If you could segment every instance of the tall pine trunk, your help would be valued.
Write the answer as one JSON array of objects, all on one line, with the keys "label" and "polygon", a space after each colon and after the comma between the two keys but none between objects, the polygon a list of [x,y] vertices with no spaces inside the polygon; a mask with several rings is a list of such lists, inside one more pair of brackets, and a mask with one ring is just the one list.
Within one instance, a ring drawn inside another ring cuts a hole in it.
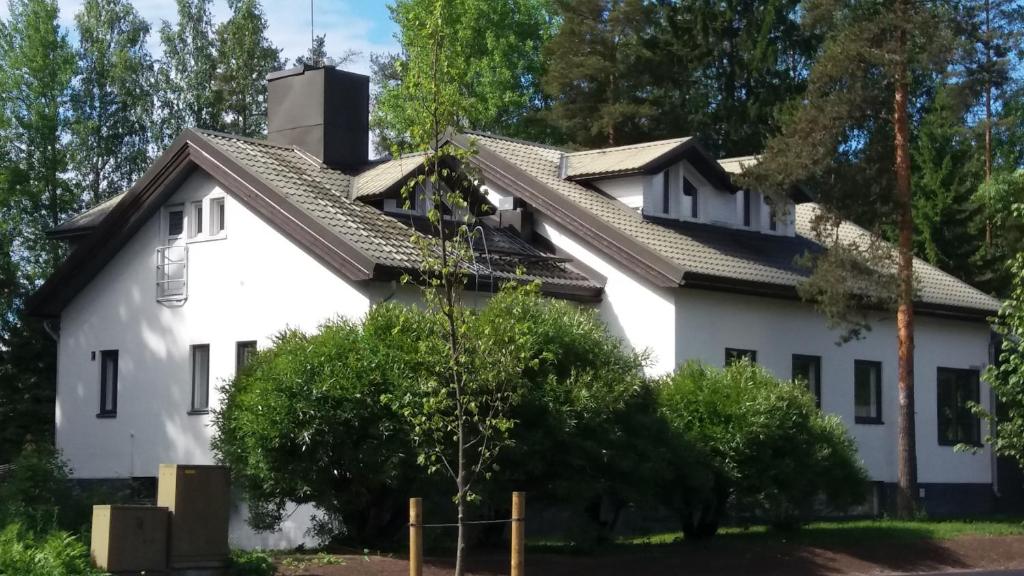
[{"label": "tall pine trunk", "polygon": [[[898,269],[899,288],[897,317],[899,410],[898,421],[898,477],[897,516],[902,519],[908,519],[914,516],[917,479],[914,393],[914,321],[913,298],[913,228],[911,194],[911,172],[909,140],[908,100],[909,84],[905,54],[907,49],[907,34],[904,28],[898,32],[898,51],[900,59],[896,65],[895,76],[894,115],[896,196],[899,214]],[[898,13],[906,14],[906,0],[900,0],[897,5]]]}]

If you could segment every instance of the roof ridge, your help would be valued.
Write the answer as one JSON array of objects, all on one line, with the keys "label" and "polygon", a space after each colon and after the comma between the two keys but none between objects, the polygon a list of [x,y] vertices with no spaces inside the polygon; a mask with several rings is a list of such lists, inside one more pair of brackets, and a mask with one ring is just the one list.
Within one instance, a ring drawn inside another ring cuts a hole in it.
[{"label": "roof ridge", "polygon": [[566,154],[571,152],[563,147],[531,141],[527,140],[503,135],[479,130],[466,130],[462,133],[469,135],[473,135],[511,142],[534,147],[556,151]]},{"label": "roof ridge", "polygon": [[626,145],[594,149],[575,152],[566,152],[566,156],[581,156],[595,154],[608,153],[632,149],[637,149],[665,145],[669,143],[675,142],[680,144],[692,139],[694,137],[688,136],[672,138],[654,141],[644,142]]},{"label": "roof ridge", "polygon": [[269,140],[243,136],[208,129],[194,128],[190,129],[201,135],[230,139],[279,149],[290,150],[295,150],[294,146],[287,145],[270,142]]}]

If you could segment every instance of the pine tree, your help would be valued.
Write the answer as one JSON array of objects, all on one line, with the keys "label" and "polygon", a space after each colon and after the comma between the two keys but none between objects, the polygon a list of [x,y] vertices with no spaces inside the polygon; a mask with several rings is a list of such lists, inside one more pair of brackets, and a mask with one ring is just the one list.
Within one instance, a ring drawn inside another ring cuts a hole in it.
[{"label": "pine tree", "polygon": [[211,0],[177,0],[178,22],[173,26],[167,21],[163,22],[160,29],[160,38],[163,49],[163,57],[157,69],[157,99],[160,114],[154,138],[159,149],[163,149],[187,127],[221,129],[221,108],[218,99],[219,94],[213,88],[217,76],[216,49],[216,38],[211,12]]},{"label": "pine tree", "polygon": [[[652,17],[652,5],[641,0],[556,0],[554,4],[555,18],[561,22],[558,30],[545,47],[546,70],[541,84],[552,105],[546,115],[565,135],[569,142],[578,146],[591,147],[626,144],[646,139],[657,110],[646,96],[650,82],[648,77],[650,60],[646,40]],[[684,77],[675,80],[683,84],[688,80]]]},{"label": "pine tree", "polygon": [[[889,224],[897,233],[895,253],[884,253],[878,260],[865,262],[864,270],[877,270],[880,264],[895,262],[895,289],[888,295],[895,304],[898,358],[898,474],[897,513],[902,519],[914,515],[917,477],[914,413],[914,289],[913,262],[914,230],[910,144],[910,110],[923,84],[930,87],[950,65],[952,40],[946,3],[917,0],[809,0],[805,5],[804,24],[824,36],[824,46],[811,68],[807,93],[792,109],[779,136],[769,141],[762,163],[750,174],[750,183],[777,197],[799,183],[815,191],[824,210],[815,223],[823,241],[830,237],[824,232],[842,218],[864,217],[866,210],[879,226]],[[810,286],[832,286],[831,290],[806,291],[826,313],[861,311],[863,285],[847,274],[851,268],[828,265],[831,257],[857,255],[857,248],[830,241],[830,250],[816,259]]]},{"label": "pine tree", "polygon": [[222,122],[226,131],[243,136],[258,136],[266,133],[267,91],[265,78],[268,73],[281,68],[280,52],[266,36],[267,22],[261,6],[258,0],[230,0],[232,16],[217,28],[217,100],[221,105],[224,116]]},{"label": "pine tree", "polygon": [[71,97],[71,135],[72,166],[80,196],[87,202],[94,204],[125,190],[142,175],[149,163],[150,132],[149,128],[153,102],[153,65],[146,43],[150,27],[127,0],[87,0],[75,18],[79,37],[77,53],[79,68]]},{"label": "pine tree", "polygon": [[975,266],[975,254],[983,248],[984,232],[976,227],[981,212],[973,197],[983,178],[981,158],[977,155],[972,130],[967,121],[967,112],[948,86],[940,86],[933,100],[925,110],[915,131],[915,139],[912,145],[915,237],[915,252],[930,263],[967,282],[975,282],[978,272]]}]

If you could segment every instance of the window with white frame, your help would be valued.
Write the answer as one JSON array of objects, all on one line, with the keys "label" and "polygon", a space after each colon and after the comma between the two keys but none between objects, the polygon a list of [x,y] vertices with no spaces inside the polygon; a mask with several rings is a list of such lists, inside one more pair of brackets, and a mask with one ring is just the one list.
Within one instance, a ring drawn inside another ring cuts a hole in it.
[{"label": "window with white frame", "polygon": [[191,363],[192,373],[191,384],[192,396],[190,413],[206,413],[209,409],[209,373],[210,347],[206,344],[201,345],[192,345],[191,350]]},{"label": "window with white frame", "polygon": [[203,200],[190,202],[190,208],[188,221],[189,227],[189,237],[194,238],[202,234],[203,234],[204,226]]},{"label": "window with white frame", "polygon": [[222,197],[218,198],[212,198],[210,201],[210,223],[209,232],[211,236],[217,236],[224,232],[225,228],[225,199]]}]

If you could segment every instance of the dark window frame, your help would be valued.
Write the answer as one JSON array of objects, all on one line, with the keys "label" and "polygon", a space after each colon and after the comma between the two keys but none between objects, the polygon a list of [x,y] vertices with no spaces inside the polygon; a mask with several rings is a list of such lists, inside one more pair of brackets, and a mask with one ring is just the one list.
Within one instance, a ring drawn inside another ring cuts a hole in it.
[{"label": "dark window frame", "polygon": [[[167,234],[168,238],[178,238],[185,235],[185,207],[183,205],[170,208],[166,210],[167,218]],[[172,232],[172,214],[180,214],[179,220],[176,223],[178,230],[177,232]]]},{"label": "dark window frame", "polygon": [[[118,379],[119,371],[119,350],[100,350],[100,402],[99,411],[96,416],[99,418],[115,418],[117,414]],[[107,359],[113,357],[113,380],[111,388],[111,409],[106,410],[107,400]]]},{"label": "dark window frame", "polygon": [[[958,436],[951,439],[946,437],[944,433],[947,427],[943,425],[945,420],[943,414],[942,389],[940,385],[940,375],[943,371],[953,373],[959,376],[966,375],[970,377],[973,388],[971,396],[967,401],[980,402],[980,371],[976,369],[943,367],[939,366],[936,371],[936,412],[937,437],[939,446],[955,446],[961,444],[973,446],[981,446],[981,418],[972,414],[967,417],[974,423],[971,427],[973,438],[963,439]],[[958,421],[959,410],[954,410],[954,419]],[[958,422],[954,422],[954,428],[959,429]]]},{"label": "dark window frame", "polygon": [[[195,344],[190,347],[190,372],[191,394],[190,408],[187,414],[194,415],[209,414],[210,396],[209,378],[210,376],[210,344]],[[196,402],[196,351],[204,348],[206,352],[206,380],[205,384],[206,390],[206,407],[197,407]]]},{"label": "dark window frame", "polygon": [[728,367],[733,363],[740,359],[747,358],[751,361],[752,365],[757,363],[757,350],[726,347],[725,350],[725,357],[724,366]]},{"label": "dark window frame", "polygon": [[[854,419],[856,424],[864,424],[879,425],[884,424],[883,419],[883,398],[882,393],[884,389],[883,385],[882,368],[882,362],[869,360],[854,360]],[[877,399],[877,404],[876,415],[868,417],[866,416],[857,416],[856,411],[856,388],[857,384],[856,377],[858,370],[862,366],[869,367],[877,370],[877,376],[875,384],[875,391]]]},{"label": "dark window frame", "polygon": [[257,350],[257,340],[247,340],[245,341],[236,341],[236,353],[235,372],[237,375],[248,362],[246,351],[250,349],[254,352]]},{"label": "dark window frame", "polygon": [[795,381],[797,378],[797,361],[809,361],[813,363],[815,382],[814,390],[810,390],[815,397],[817,407],[821,408],[821,356],[816,355],[798,354],[792,354],[791,377]]},{"label": "dark window frame", "polygon": [[662,207],[662,214],[670,214],[671,185],[670,178],[671,169],[666,169],[663,174]]},{"label": "dark window frame", "polygon": [[749,228],[751,225],[751,211],[752,213],[751,199],[752,193],[748,190],[743,190],[743,226]]},{"label": "dark window frame", "polygon": [[683,195],[691,198],[690,214],[690,218],[699,219],[699,191],[696,185],[693,184],[689,179],[684,176],[683,179]]}]

